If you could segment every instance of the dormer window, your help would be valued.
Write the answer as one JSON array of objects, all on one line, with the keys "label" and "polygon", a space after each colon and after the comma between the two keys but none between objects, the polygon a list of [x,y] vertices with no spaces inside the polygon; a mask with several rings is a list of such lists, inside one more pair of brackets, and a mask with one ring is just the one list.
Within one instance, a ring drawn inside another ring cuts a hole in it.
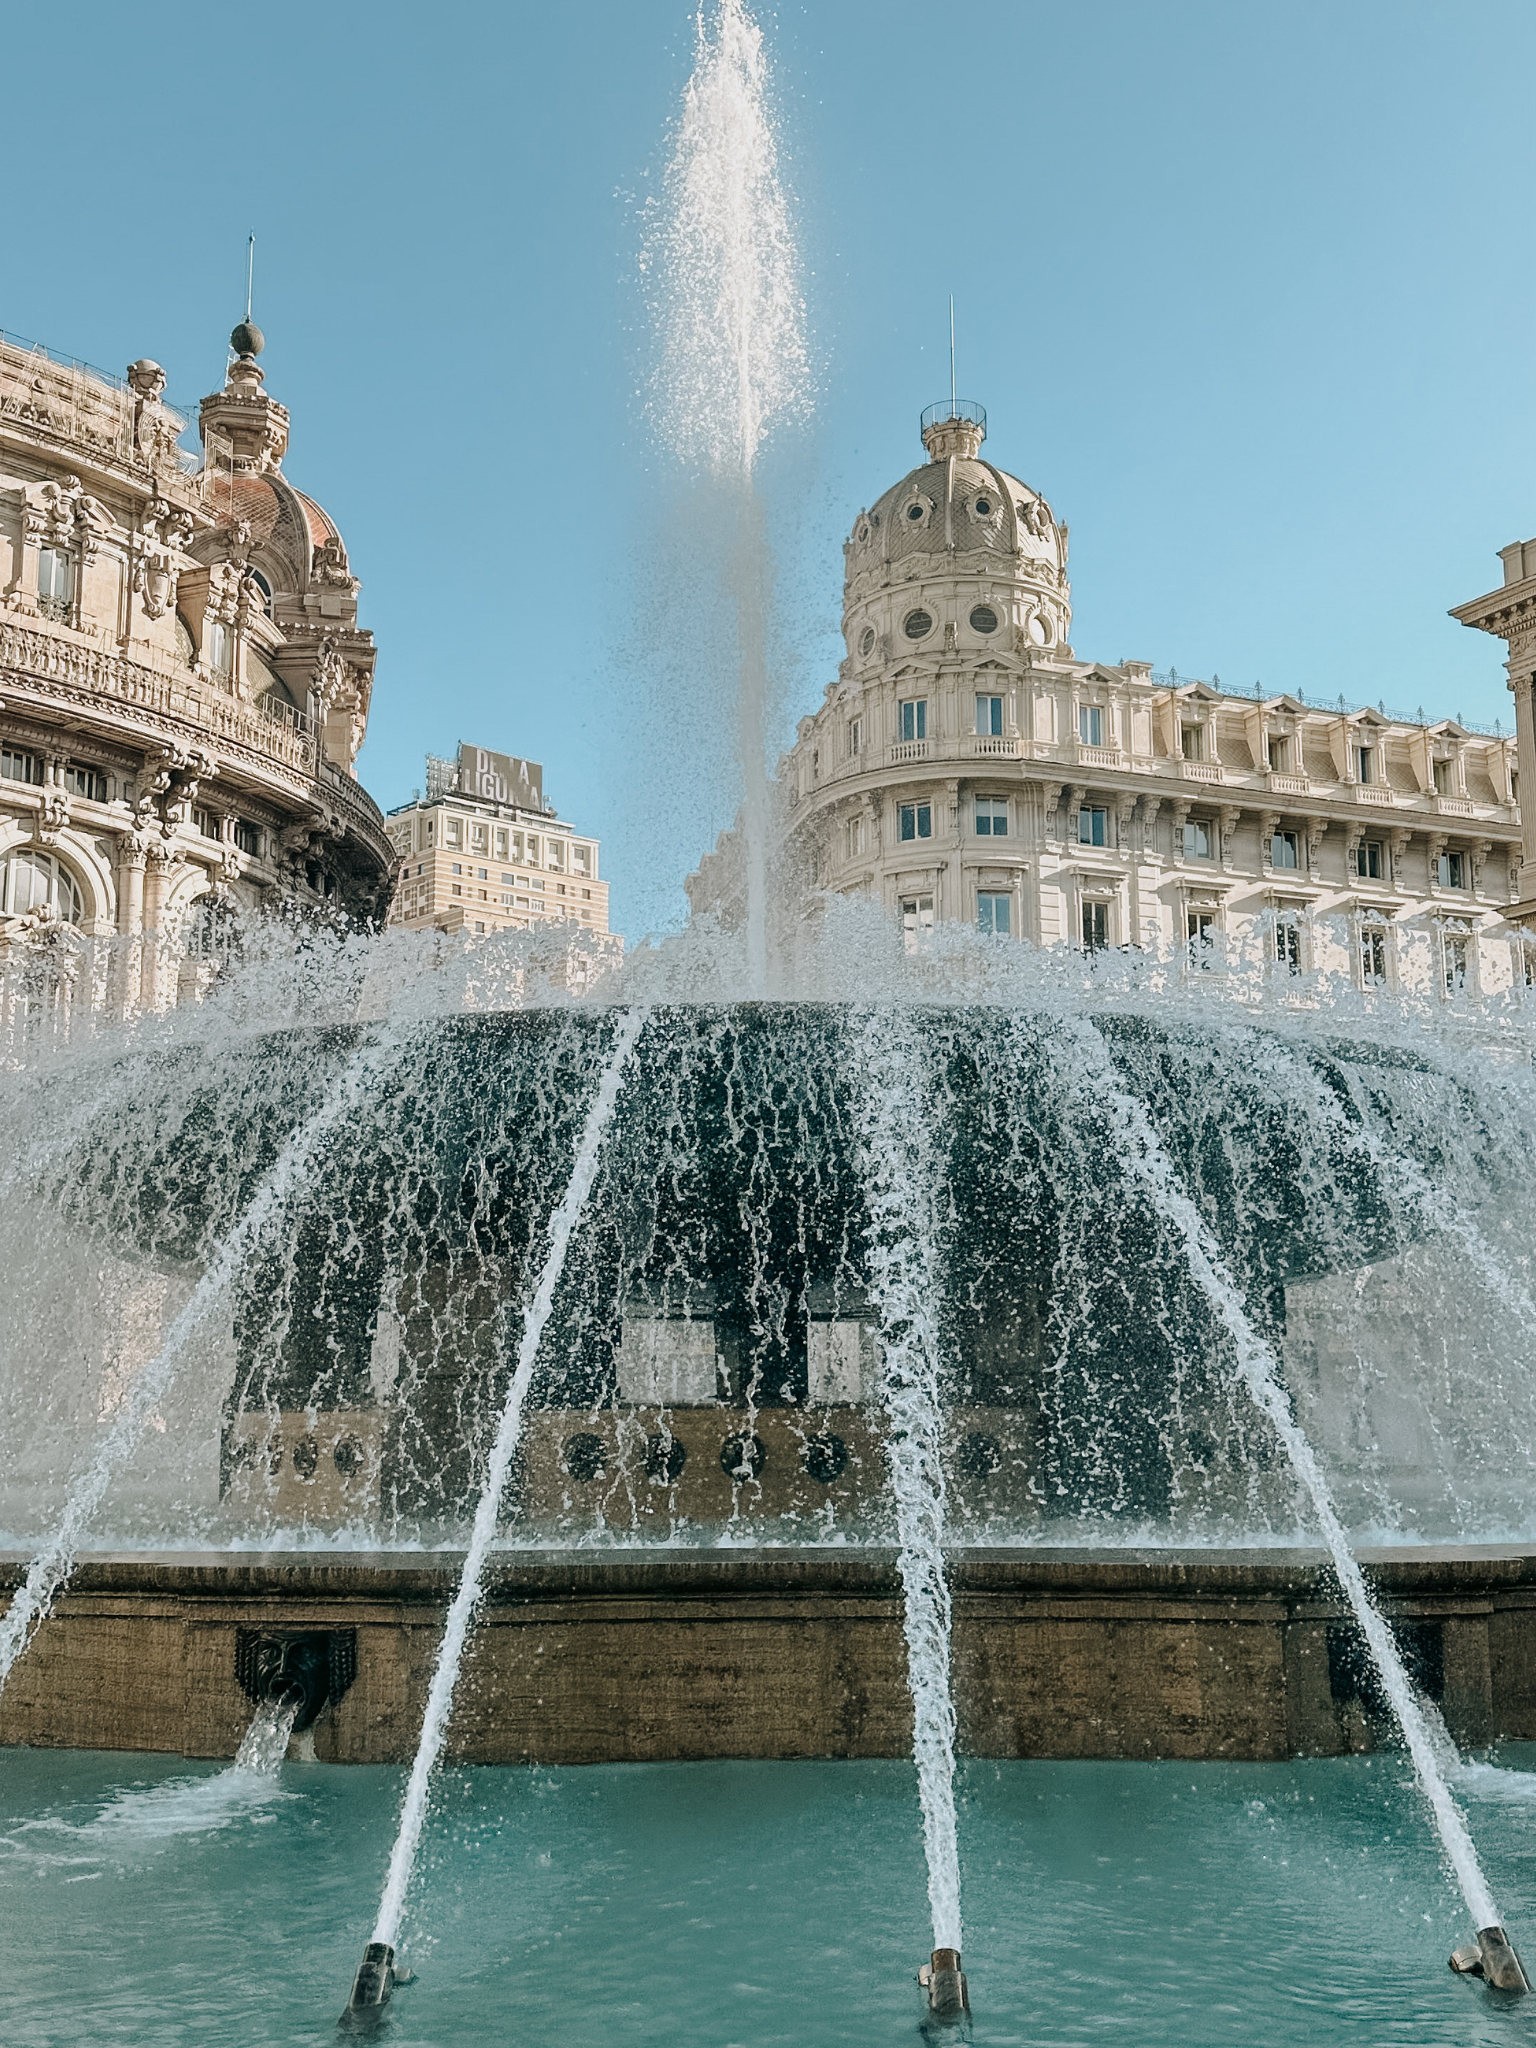
[{"label": "dormer window", "polygon": [[1358,783],[1363,786],[1370,786],[1376,779],[1374,765],[1374,748],[1368,745],[1360,745],[1356,750]]},{"label": "dormer window", "polygon": [[1441,759],[1432,761],[1432,771],[1434,790],[1437,795],[1445,796],[1452,794],[1452,764],[1449,759]]},{"label": "dormer window", "polygon": [[1268,745],[1270,773],[1290,773],[1290,738],[1277,734],[1269,735]]},{"label": "dormer window", "polygon": [[1181,746],[1183,758],[1192,762],[1202,762],[1205,757],[1203,728],[1196,724],[1182,724],[1181,729]]},{"label": "dormer window", "polygon": [[62,622],[68,622],[72,614],[73,580],[73,557],[65,550],[53,547],[44,547],[39,550],[38,593],[39,610],[43,616]]},{"label": "dormer window", "polygon": [[1104,745],[1104,711],[1100,706],[1081,705],[1079,714],[1080,744],[1102,749]]}]

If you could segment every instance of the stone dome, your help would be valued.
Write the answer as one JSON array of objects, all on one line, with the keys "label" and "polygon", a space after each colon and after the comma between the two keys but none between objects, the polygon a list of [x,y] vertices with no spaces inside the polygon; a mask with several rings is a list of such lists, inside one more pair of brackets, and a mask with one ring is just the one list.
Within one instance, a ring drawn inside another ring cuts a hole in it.
[{"label": "stone dome", "polygon": [[928,429],[924,442],[932,459],[912,471],[857,517],[845,549],[845,630],[851,651],[870,654],[882,630],[889,632],[892,593],[912,598],[942,586],[959,598],[962,585],[978,596],[1005,601],[1004,607],[1021,626],[1038,616],[1043,624],[1028,635],[1035,644],[1049,644],[1064,635],[1070,617],[1066,529],[1058,525],[1042,495],[1019,479],[980,457],[981,429],[964,420],[949,420]]}]

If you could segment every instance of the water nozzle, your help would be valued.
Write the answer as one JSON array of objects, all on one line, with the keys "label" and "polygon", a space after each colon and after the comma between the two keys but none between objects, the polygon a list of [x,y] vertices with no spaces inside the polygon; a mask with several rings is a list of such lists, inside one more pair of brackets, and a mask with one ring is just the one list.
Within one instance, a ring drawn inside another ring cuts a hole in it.
[{"label": "water nozzle", "polygon": [[1531,1989],[1522,1966],[1502,1927],[1495,1925],[1478,1931],[1476,1943],[1464,1945],[1453,1952],[1449,1960],[1451,1969],[1459,1974],[1479,1976],[1496,1989],[1518,1996],[1525,1994]]},{"label": "water nozzle", "polygon": [[918,1973],[918,1981],[927,1992],[929,2013],[937,2018],[958,2020],[970,2012],[967,1981],[961,1966],[960,1951],[949,1948],[939,1948],[932,1952],[931,1962],[921,1967]]},{"label": "water nozzle", "polygon": [[343,2030],[350,2032],[367,2032],[380,2019],[397,1983],[409,1981],[409,1973],[397,1972],[394,1961],[395,1951],[389,1943],[371,1941],[367,1945],[355,1978],[350,1998],[340,2023]]}]

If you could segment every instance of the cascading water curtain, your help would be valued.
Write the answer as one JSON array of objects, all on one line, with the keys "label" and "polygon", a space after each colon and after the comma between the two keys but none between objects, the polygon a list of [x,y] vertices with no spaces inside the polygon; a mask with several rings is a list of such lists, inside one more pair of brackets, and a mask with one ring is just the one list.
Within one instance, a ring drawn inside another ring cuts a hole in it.
[{"label": "cascading water curtain", "polygon": [[913,1013],[884,1009],[855,1014],[850,1026],[857,1159],[866,1208],[869,1293],[881,1323],[881,1375],[905,1608],[905,1634],[935,1949],[962,1947],[958,1844],[954,1794],[955,1717],[951,1692],[951,1603],[943,1563],[947,1495],[942,1465],[941,1358],[939,1327],[941,1256],[938,1216],[944,1149],[938,1130],[930,1045],[922,1040]]}]

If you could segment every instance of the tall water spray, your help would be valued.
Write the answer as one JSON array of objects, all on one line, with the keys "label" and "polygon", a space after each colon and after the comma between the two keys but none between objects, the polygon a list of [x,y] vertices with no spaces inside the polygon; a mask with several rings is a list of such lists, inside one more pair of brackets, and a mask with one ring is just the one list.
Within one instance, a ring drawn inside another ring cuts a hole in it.
[{"label": "tall water spray", "polygon": [[654,281],[658,360],[652,407],[657,428],[683,462],[727,492],[733,531],[727,571],[739,621],[738,742],[741,759],[748,971],[752,986],[761,991],[767,979],[767,845],[770,820],[766,744],[771,567],[754,467],[774,422],[807,409],[809,385],[799,264],[768,98],[768,69],[761,30],[740,0],[720,0],[712,23],[699,14],[696,54],[665,175],[663,204],[644,256]]}]

